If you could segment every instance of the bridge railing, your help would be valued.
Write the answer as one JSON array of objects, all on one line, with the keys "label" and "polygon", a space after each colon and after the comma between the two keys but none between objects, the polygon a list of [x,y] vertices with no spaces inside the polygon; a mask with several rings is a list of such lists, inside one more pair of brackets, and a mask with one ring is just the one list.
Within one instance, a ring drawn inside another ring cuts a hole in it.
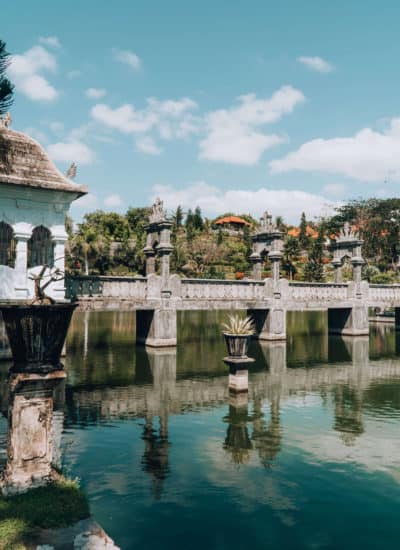
[{"label": "bridge railing", "polygon": [[400,297],[400,284],[369,284],[369,298],[370,302],[390,302],[399,301]]},{"label": "bridge railing", "polygon": [[76,276],[74,277],[66,277],[66,298],[71,299],[97,297],[110,298],[121,298],[142,300],[146,300],[147,282],[146,278],[140,277],[97,276]]},{"label": "bridge railing", "polygon": [[182,291],[181,295],[184,300],[259,300],[264,298],[264,281],[237,281],[209,279],[182,279],[181,286]]},{"label": "bridge railing", "polygon": [[289,282],[289,298],[295,301],[322,301],[329,302],[327,301],[346,300],[348,297],[348,283],[319,283],[297,282]]}]

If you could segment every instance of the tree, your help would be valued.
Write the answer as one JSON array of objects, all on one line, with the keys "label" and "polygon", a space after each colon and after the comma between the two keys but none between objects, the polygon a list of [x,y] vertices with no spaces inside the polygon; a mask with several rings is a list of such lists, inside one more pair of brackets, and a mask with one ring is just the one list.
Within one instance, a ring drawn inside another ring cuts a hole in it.
[{"label": "tree", "polygon": [[300,255],[301,249],[300,251],[299,241],[296,237],[289,236],[286,241],[284,245],[283,251],[284,263],[283,267],[289,274],[289,279],[292,280],[293,276],[296,272],[296,268],[294,263]]},{"label": "tree", "polygon": [[193,226],[195,230],[197,230],[202,231],[204,227],[204,224],[202,216],[200,207],[197,206],[194,213],[193,218]]},{"label": "tree", "polygon": [[307,222],[306,217],[304,211],[301,215],[299,238],[299,243],[301,248],[303,249],[307,249],[309,244],[309,239],[307,233]]},{"label": "tree", "polygon": [[14,86],[5,75],[6,69],[8,68],[10,61],[10,54],[6,50],[6,43],[0,40],[0,115],[4,115],[8,111],[12,104],[13,100],[13,94]]},{"label": "tree", "polygon": [[181,227],[182,226],[183,218],[183,211],[181,206],[179,204],[178,206],[175,213],[173,217],[174,224],[176,229]]},{"label": "tree", "polygon": [[309,254],[309,258],[304,270],[304,278],[306,281],[321,282],[324,280],[324,272],[323,263],[324,249],[325,227],[324,223],[321,223],[317,237],[312,244],[311,249]]}]

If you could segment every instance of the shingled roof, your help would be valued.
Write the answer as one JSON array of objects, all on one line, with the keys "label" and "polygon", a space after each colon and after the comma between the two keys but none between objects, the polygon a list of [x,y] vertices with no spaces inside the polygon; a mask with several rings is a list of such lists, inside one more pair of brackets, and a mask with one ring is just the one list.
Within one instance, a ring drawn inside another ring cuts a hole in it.
[{"label": "shingled roof", "polygon": [[75,193],[80,196],[87,193],[87,187],[73,183],[60,173],[48,156],[40,144],[25,134],[10,129],[0,124],[0,184],[8,184]]}]

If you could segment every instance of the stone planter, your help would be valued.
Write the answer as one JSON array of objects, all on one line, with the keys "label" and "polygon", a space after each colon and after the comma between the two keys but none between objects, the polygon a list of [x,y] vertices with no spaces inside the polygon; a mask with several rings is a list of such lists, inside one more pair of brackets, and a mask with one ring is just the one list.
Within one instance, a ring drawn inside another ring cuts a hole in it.
[{"label": "stone planter", "polygon": [[241,359],[247,358],[247,354],[248,346],[252,335],[239,335],[224,333],[225,340],[229,356],[234,358]]},{"label": "stone planter", "polygon": [[13,372],[31,372],[46,373],[63,368],[60,358],[72,315],[77,304],[65,303],[58,303],[50,305],[26,305],[14,304],[0,305],[0,310],[2,314],[11,349],[14,366]]}]

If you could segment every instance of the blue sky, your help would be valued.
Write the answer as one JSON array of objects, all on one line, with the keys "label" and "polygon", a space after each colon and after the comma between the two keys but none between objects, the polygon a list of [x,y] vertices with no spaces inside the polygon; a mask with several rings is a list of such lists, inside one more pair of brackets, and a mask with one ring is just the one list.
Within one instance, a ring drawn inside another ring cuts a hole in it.
[{"label": "blue sky", "polygon": [[158,194],[172,210],[180,203],[186,209],[197,204],[210,216],[229,210],[259,215],[266,209],[295,223],[304,209],[311,218],[327,211],[333,205],[351,197],[396,196],[400,175],[400,120],[398,23],[400,19],[400,4],[393,1],[234,1],[127,1],[109,2],[92,0],[61,2],[17,0],[2,8],[3,29],[0,35],[15,58],[8,74],[17,86],[12,114],[14,129],[26,131],[42,143],[63,172],[73,160],[78,164],[77,182],[88,184],[91,194],[71,209],[75,219],[95,208],[124,212],[128,206],[146,206]]}]

